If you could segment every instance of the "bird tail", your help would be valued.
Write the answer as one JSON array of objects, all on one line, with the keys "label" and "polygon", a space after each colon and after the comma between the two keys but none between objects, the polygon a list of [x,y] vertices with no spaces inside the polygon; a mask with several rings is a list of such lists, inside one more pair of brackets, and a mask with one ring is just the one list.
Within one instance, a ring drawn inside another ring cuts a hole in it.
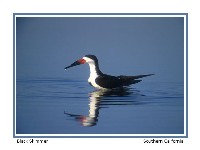
[{"label": "bird tail", "polygon": [[131,76],[129,77],[133,79],[133,80],[145,77],[155,75],[153,74],[148,74],[146,75],[141,75]]},{"label": "bird tail", "polygon": [[153,75],[155,74],[146,74],[148,75],[143,75],[129,76],[125,76],[121,75],[120,77],[123,82],[123,86],[127,86],[133,84],[135,84],[143,80],[136,80],[138,79],[149,76]]}]

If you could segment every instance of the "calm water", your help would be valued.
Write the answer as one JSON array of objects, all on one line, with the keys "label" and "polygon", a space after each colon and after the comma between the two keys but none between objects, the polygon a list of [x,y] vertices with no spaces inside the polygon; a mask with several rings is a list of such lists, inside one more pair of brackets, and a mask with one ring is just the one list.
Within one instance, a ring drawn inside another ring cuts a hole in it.
[{"label": "calm water", "polygon": [[120,91],[105,92],[101,91],[97,91],[86,82],[88,81],[80,81],[63,78],[48,79],[18,79],[16,82],[16,133],[19,134],[116,134],[184,134],[184,106],[183,83],[179,82],[152,82],[143,80],[142,82]]}]

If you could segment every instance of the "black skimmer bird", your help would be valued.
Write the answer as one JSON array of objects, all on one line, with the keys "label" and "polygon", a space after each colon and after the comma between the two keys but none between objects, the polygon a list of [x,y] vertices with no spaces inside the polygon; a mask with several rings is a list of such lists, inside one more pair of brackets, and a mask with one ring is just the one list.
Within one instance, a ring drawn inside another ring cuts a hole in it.
[{"label": "black skimmer bird", "polygon": [[93,55],[85,55],[84,57],[76,61],[70,65],[66,67],[65,66],[65,70],[71,67],[76,66],[82,64],[88,63],[90,68],[90,76],[88,80],[89,84],[98,89],[114,89],[121,88],[125,86],[129,86],[129,85],[137,83],[141,81],[142,80],[138,80],[138,79],[149,76],[154,75],[152,74],[142,75],[130,76],[126,76],[122,75],[118,76],[113,76],[105,74],[100,71],[97,57]]}]

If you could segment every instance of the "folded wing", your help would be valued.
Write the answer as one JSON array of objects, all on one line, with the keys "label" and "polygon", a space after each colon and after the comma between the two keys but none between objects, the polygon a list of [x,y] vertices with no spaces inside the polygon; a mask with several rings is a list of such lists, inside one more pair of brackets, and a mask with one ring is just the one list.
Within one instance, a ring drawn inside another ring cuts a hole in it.
[{"label": "folded wing", "polygon": [[143,80],[138,80],[138,79],[149,76],[154,75],[152,74],[147,74],[149,75],[145,75],[129,76],[125,76],[123,75],[114,77],[116,76],[114,76],[106,75],[98,77],[99,78],[96,78],[95,82],[100,86],[104,88],[112,89],[113,88],[117,88],[125,86],[129,86],[129,85],[138,83],[139,82]]}]

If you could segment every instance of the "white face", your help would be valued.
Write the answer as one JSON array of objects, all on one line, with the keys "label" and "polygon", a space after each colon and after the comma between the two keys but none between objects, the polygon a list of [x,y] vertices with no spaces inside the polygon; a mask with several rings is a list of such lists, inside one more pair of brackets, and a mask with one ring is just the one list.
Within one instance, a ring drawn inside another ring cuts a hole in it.
[{"label": "white face", "polygon": [[83,57],[82,59],[84,59],[89,65],[90,63],[94,64],[94,60],[91,59],[87,57]]}]

